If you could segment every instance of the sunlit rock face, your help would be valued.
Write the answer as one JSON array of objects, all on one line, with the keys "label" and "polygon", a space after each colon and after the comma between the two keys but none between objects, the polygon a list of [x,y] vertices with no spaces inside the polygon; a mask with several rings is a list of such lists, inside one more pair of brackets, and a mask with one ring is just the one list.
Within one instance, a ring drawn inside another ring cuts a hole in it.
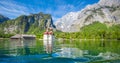
[{"label": "sunlit rock face", "polygon": [[117,7],[115,6],[120,6],[120,0],[100,0],[99,3],[101,6],[108,6],[113,7],[111,6]]},{"label": "sunlit rock face", "polygon": [[71,12],[67,14],[61,18],[56,21],[55,24],[56,25],[58,30],[65,31],[69,31],[70,29],[70,28],[75,20],[77,20],[78,14],[80,12]]},{"label": "sunlit rock face", "polygon": [[55,29],[55,26],[54,26],[52,18],[50,14],[45,14],[41,12],[37,14],[26,15],[22,15],[18,17],[15,19],[9,20],[2,23],[0,23],[0,32],[7,33],[5,34],[10,33],[16,34],[21,33],[36,33],[40,32],[44,30],[46,30],[46,28],[51,27],[54,29]]},{"label": "sunlit rock face", "polygon": [[120,24],[120,0],[100,0],[99,2],[92,5],[89,5],[85,7],[85,8],[80,11],[76,12],[71,12],[67,14],[61,18],[56,21],[55,24],[57,29],[62,31],[65,32],[75,32],[80,31],[80,28],[86,25],[92,24],[93,22],[98,21],[101,23],[106,23],[107,25],[112,24]]}]

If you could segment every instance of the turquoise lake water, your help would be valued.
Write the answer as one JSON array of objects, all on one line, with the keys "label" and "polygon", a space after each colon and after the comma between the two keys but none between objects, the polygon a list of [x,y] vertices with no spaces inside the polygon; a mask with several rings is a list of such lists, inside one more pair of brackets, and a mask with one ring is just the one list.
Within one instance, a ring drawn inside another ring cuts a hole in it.
[{"label": "turquoise lake water", "polygon": [[0,39],[0,63],[120,63],[120,41],[116,40],[59,40],[59,41],[57,40],[53,43],[55,44],[50,46],[54,47],[49,49],[51,49],[52,52],[47,51],[49,48],[47,50],[43,45],[43,41],[41,40],[23,40],[15,39],[17,40],[5,39]]}]

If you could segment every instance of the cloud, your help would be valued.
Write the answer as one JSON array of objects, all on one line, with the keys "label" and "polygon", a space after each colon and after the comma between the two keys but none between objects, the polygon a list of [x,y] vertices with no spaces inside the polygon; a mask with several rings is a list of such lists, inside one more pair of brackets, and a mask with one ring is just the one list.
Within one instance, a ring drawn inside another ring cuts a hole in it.
[{"label": "cloud", "polygon": [[52,11],[55,11],[52,13],[53,17],[54,22],[55,21],[60,18],[66,14],[70,12],[81,11],[79,10],[83,7],[81,6],[86,2],[81,0],[80,1],[76,1],[72,4],[67,4],[57,5],[57,9]]},{"label": "cloud", "polygon": [[[20,4],[20,1],[14,0],[0,0],[0,14],[2,14],[10,18],[15,18],[19,16],[24,14],[25,15],[29,15],[30,13],[34,14],[35,13],[43,12],[44,13],[48,13],[52,15],[54,21],[55,21],[59,18],[60,18],[64,15],[70,12],[72,12],[80,10],[80,8],[84,5],[85,1],[81,0],[75,0],[71,2],[73,3],[69,3],[69,0],[48,0],[50,1],[46,0],[40,1],[38,3],[38,0],[31,0],[33,1],[26,0],[28,1],[20,0],[22,1]],[[29,3],[26,3],[27,2]]]},{"label": "cloud", "polygon": [[12,0],[11,1],[9,0],[1,0],[0,3],[0,14],[2,14],[6,16],[10,16],[8,17],[13,18],[15,17],[23,14],[27,15],[30,14],[26,11],[29,10],[27,8]]}]

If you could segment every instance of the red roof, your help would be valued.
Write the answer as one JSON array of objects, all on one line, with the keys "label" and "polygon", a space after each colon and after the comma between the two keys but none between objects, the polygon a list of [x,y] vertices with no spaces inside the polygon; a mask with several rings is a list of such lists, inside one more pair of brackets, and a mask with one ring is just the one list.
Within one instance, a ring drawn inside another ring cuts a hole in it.
[{"label": "red roof", "polygon": [[44,32],[44,34],[48,35],[50,33],[48,32]]}]

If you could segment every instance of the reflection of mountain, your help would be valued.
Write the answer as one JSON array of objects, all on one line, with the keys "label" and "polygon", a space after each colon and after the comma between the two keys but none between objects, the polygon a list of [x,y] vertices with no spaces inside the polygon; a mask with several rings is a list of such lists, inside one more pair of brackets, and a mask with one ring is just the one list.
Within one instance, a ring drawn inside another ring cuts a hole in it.
[{"label": "reflection of mountain", "polygon": [[77,48],[61,48],[61,51],[60,52],[56,52],[56,53],[52,55],[54,56],[62,57],[69,58],[74,58],[83,57],[85,53],[86,54],[90,53],[86,50],[80,50]]},{"label": "reflection of mountain", "polygon": [[[120,55],[115,53],[110,52],[106,52],[102,53],[103,52],[100,53],[96,56],[89,55],[89,58],[93,59],[89,62],[92,63],[104,63],[108,62],[112,63],[119,63],[120,61]],[[108,61],[108,60],[109,60],[110,61]]]},{"label": "reflection of mountain", "polygon": [[[36,46],[36,44],[35,40],[24,40],[16,39],[12,39],[10,42],[9,48],[10,50],[11,55],[15,56],[18,55],[24,54],[25,55],[30,54],[30,48]],[[11,51],[12,50],[14,51]]]},{"label": "reflection of mountain", "polygon": [[[54,53],[52,56],[54,57],[58,57],[69,58],[73,58],[74,60],[78,59],[77,60],[86,60],[91,62],[100,61],[104,61],[108,60],[119,59],[120,57],[120,55],[115,53],[109,52],[104,52],[106,53],[99,52],[99,54],[97,55],[93,55],[89,54],[88,50],[80,50],[77,48],[61,48],[61,51],[59,52]],[[83,59],[81,59],[81,58],[82,58]]]},{"label": "reflection of mountain", "polygon": [[107,60],[111,59],[120,58],[120,54],[119,56],[118,54],[109,52],[104,52],[106,53],[99,53],[98,57],[102,57],[102,58]]}]

